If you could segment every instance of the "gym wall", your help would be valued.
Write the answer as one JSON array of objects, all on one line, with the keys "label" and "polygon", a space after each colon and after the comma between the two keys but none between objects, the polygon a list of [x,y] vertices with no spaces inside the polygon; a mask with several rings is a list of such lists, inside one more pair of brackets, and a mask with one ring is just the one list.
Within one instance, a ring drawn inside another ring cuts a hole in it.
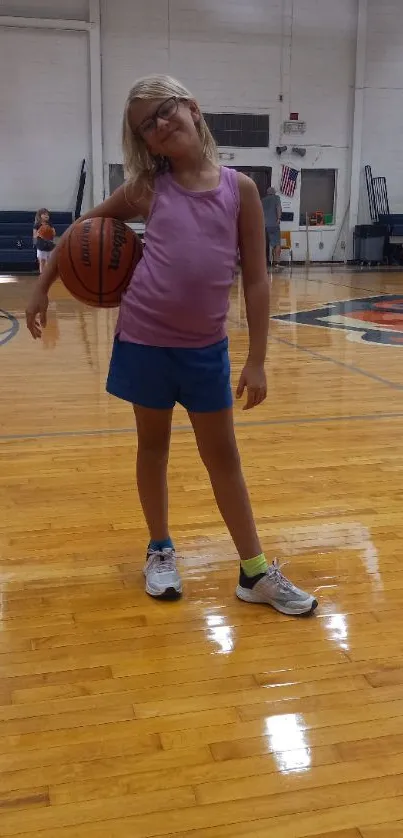
[{"label": "gym wall", "polygon": [[[366,67],[362,159],[363,166],[367,163],[372,164],[374,176],[386,176],[387,180],[390,207],[392,212],[403,212],[403,9],[402,0],[370,0],[368,14],[367,58]],[[363,223],[368,220],[366,193],[364,187],[361,191],[362,198],[360,212]]]},{"label": "gym wall", "polygon": [[[358,0],[215,0],[101,0],[101,37],[104,183],[107,189],[109,164],[121,161],[120,137],[122,108],[128,90],[138,76],[153,72],[168,72],[179,77],[193,91],[205,111],[263,113],[270,116],[270,146],[264,149],[221,149],[230,164],[242,166],[267,166],[273,169],[273,185],[279,185],[282,163],[301,168],[336,169],[336,212],[334,225],[311,232],[311,258],[331,258],[338,237],[341,244],[346,235],[338,236],[349,201]],[[2,28],[0,19],[0,77],[17,78],[17,84],[0,90],[0,159],[3,208],[35,206],[38,202],[65,210],[75,187],[71,176],[83,155],[90,161],[90,123],[88,37],[86,33]],[[402,0],[368,0],[368,33],[362,164],[371,163],[375,174],[387,175],[392,208],[398,210],[403,199],[400,187],[403,158],[399,127],[403,120],[402,95],[403,17],[398,11]],[[1,7],[0,14],[89,20],[88,0],[6,0]],[[305,254],[305,231],[299,227],[299,184],[288,208],[294,213],[293,230],[294,255]],[[294,111],[308,124],[305,135],[292,137],[281,134],[281,125]],[[300,145],[307,149],[304,159],[287,151],[280,159],[276,154],[276,145]],[[50,160],[51,177],[43,176],[43,158]],[[360,220],[366,221],[365,193],[361,203]],[[334,258],[343,258],[345,252],[339,245]]]},{"label": "gym wall", "polygon": [[2,0],[0,7],[0,14],[14,16],[56,19],[61,18],[72,20],[88,20],[88,0]]},{"label": "gym wall", "polygon": [[[55,210],[71,209],[76,193],[80,161],[90,155],[90,130],[88,40],[87,33],[46,29],[2,28],[0,16],[0,179],[1,209],[34,209],[43,205]],[[54,18],[63,17],[79,19],[87,15],[87,2],[83,0],[66,0],[65,4],[51,0],[24,2],[1,2],[0,15]]]},{"label": "gym wall", "polygon": [[[170,0],[168,17],[168,2],[162,0],[102,0],[102,24],[104,151],[106,165],[120,160],[120,121],[125,95],[137,76],[153,72],[168,72],[184,81],[198,99],[203,110],[211,112],[245,112],[268,113],[270,117],[270,145],[268,149],[221,149],[234,154],[232,165],[266,165],[273,168],[273,185],[279,184],[282,163],[296,166],[338,169],[337,185],[336,224],[322,232],[312,232],[311,248],[313,257],[323,258],[332,252],[347,203],[355,62],[356,0],[297,0],[293,5],[286,0],[248,0]],[[281,137],[281,124],[294,110],[307,122],[307,133],[300,137]],[[294,230],[295,255],[305,256],[305,233],[299,230],[299,183],[291,207],[295,221],[288,226]],[[308,146],[305,159],[287,153],[279,159],[274,148],[283,142],[289,146],[299,145]],[[325,244],[323,250],[318,249],[321,241]],[[285,101],[279,101],[281,92]]]}]

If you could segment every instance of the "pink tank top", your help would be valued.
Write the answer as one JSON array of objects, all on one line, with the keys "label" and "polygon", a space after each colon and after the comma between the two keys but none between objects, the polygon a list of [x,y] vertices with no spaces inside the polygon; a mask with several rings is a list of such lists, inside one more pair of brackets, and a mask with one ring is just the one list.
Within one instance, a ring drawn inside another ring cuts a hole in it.
[{"label": "pink tank top", "polygon": [[203,192],[190,191],[177,184],[170,173],[159,176],[155,183],[155,194],[146,228],[144,254],[134,271],[130,284],[122,300],[116,331],[122,341],[162,347],[204,347],[220,341],[226,336],[225,324],[229,301],[229,295],[237,262],[239,195],[237,171],[222,166],[219,187]]}]

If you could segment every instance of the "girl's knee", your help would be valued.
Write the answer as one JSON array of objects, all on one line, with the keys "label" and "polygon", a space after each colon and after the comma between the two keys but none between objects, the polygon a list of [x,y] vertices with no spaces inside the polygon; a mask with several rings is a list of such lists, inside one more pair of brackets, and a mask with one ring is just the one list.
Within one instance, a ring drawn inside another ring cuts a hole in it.
[{"label": "girl's knee", "polygon": [[169,439],[160,438],[153,440],[148,438],[146,439],[139,438],[138,443],[138,456],[146,458],[155,463],[165,463],[168,461],[169,451]]},{"label": "girl's knee", "polygon": [[241,467],[240,462],[240,455],[236,443],[232,441],[228,441],[227,443],[216,446],[207,446],[200,453],[204,464],[209,472],[221,471],[230,472],[238,471]]}]

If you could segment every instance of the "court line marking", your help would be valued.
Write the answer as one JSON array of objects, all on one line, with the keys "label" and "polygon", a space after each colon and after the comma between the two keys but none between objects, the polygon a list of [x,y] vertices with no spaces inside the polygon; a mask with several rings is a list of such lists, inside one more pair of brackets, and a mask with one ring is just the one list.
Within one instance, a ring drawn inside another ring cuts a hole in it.
[{"label": "court line marking", "polygon": [[[328,285],[332,285],[333,287],[350,289],[348,290],[352,291],[365,292],[366,296],[371,295],[375,296],[379,296],[380,292],[376,289],[372,289],[364,288],[360,286],[356,285],[348,285],[344,283],[333,282],[325,279],[321,281]],[[320,281],[312,278],[309,278],[305,280],[308,282],[316,282]],[[337,300],[337,302],[341,302],[350,301],[350,298]],[[393,296],[397,292],[389,292],[387,291],[383,293]],[[324,302],[323,305],[327,305]]]},{"label": "court line marking", "polygon": [[2,346],[9,342],[16,335],[19,330],[20,326],[18,319],[14,315],[7,311],[0,308],[0,317],[3,318],[9,322],[9,331],[5,333],[0,333],[0,346]]},{"label": "court line marking", "polygon": [[[357,414],[336,416],[304,417],[294,417],[287,419],[275,419],[244,421],[235,422],[235,428],[242,428],[272,426],[286,426],[357,421],[371,421],[402,418],[403,412],[398,412],[363,414]],[[35,434],[6,434],[0,435],[0,442],[77,437],[136,434],[136,429],[134,425],[129,428],[105,428],[89,430],[52,431]],[[192,424],[172,425],[172,432],[193,432]]]},{"label": "court line marking", "polygon": [[374,373],[369,372],[352,364],[347,363],[315,351],[283,338],[279,338],[272,335],[270,339],[297,349],[311,355],[311,356],[349,370],[350,371],[364,376],[398,391],[403,391],[403,384],[392,382]]},{"label": "court line marking", "polygon": [[[403,418],[403,412],[394,412],[381,414],[366,414],[324,417],[295,417],[291,419],[246,421],[235,422],[235,427],[250,427],[286,425],[313,424],[331,422],[354,421],[360,420],[367,421],[375,421],[379,419]],[[114,429],[103,429],[51,432],[42,432],[38,434],[0,434],[0,441],[6,442],[10,441],[91,436],[129,434],[137,434],[134,426],[130,428]],[[375,374],[366,371],[352,364],[346,363],[314,351],[286,339],[270,335],[271,340],[290,346],[321,360],[329,362],[347,369],[352,372],[362,375],[397,390],[403,390],[403,386]],[[18,319],[0,308],[0,312],[12,321],[13,329],[2,343],[8,342],[17,332],[19,328]],[[191,425],[176,426],[172,425],[172,432],[188,432],[193,430]],[[340,283],[334,283],[322,278],[322,282],[340,287]],[[354,287],[362,292],[377,293],[369,289]],[[306,277],[306,281],[315,282],[320,280]],[[352,290],[353,286],[345,286]]]}]

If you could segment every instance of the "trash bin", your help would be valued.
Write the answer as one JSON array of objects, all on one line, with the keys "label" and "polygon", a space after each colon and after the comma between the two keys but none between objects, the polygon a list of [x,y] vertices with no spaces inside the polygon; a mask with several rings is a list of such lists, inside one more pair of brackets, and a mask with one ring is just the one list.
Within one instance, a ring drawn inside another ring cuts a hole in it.
[{"label": "trash bin", "polygon": [[385,251],[385,247],[387,236],[387,227],[384,225],[377,225],[356,225],[354,233],[354,261],[367,264],[374,263],[376,264],[384,262]]}]

